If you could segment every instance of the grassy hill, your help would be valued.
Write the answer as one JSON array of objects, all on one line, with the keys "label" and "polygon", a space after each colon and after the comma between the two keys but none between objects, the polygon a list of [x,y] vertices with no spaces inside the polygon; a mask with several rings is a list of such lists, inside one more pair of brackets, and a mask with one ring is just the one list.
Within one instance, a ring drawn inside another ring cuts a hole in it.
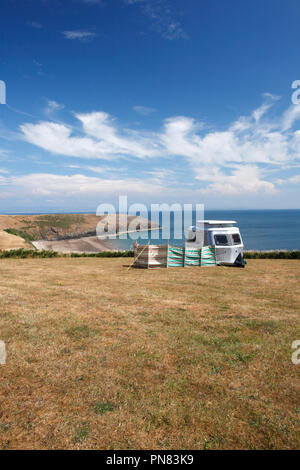
[{"label": "grassy hill", "polygon": [[[97,224],[103,220],[104,216],[97,216],[94,214],[52,214],[48,215],[0,215],[0,231],[19,237],[29,243],[35,240],[46,240],[51,241],[95,235]],[[143,227],[150,227],[150,222],[140,217],[128,216],[128,223],[131,224],[137,219]],[[119,230],[120,226],[120,221],[118,218],[116,229]],[[1,243],[0,237],[0,249],[7,249]],[[22,248],[23,246],[11,246],[11,248]],[[111,215],[109,221],[113,220]]]}]

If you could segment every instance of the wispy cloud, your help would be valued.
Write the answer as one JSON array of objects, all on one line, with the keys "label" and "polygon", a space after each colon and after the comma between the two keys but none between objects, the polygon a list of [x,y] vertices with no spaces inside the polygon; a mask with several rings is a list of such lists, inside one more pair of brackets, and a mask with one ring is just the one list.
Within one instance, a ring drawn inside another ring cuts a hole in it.
[{"label": "wispy cloud", "polygon": [[95,38],[97,35],[97,33],[91,31],[85,30],[66,30],[68,31],[63,31],[62,33],[65,38],[69,40],[77,40],[82,42],[86,42],[91,40]]},{"label": "wispy cloud", "polygon": [[47,104],[44,111],[46,115],[50,118],[52,118],[55,114],[57,112],[63,109],[65,105],[61,104],[60,104],[53,100],[48,100]]},{"label": "wispy cloud", "polygon": [[154,108],[142,106],[134,106],[133,109],[135,112],[141,115],[146,116],[153,114],[155,111],[156,113],[156,109]]},{"label": "wispy cloud", "polygon": [[39,75],[44,75],[43,66],[38,60],[34,59],[33,58],[33,63],[36,67]]},{"label": "wispy cloud", "polygon": [[116,174],[120,175],[121,173],[126,174],[128,173],[128,168],[119,166],[119,165],[115,166],[103,165],[92,166],[86,165],[78,165],[70,164],[64,166],[67,168],[79,170],[87,170],[90,172],[98,174],[105,175],[106,178],[111,178]]},{"label": "wispy cloud", "polygon": [[82,3],[93,5],[99,4],[97,5],[103,6],[104,4],[103,0],[77,0],[80,1]]},{"label": "wispy cloud", "polygon": [[33,21],[29,21],[28,20],[27,25],[35,29],[42,29],[43,27],[43,25],[41,23]]},{"label": "wispy cloud", "polygon": [[29,113],[18,109],[11,106],[7,104],[6,103],[6,107],[11,111],[18,114],[30,117],[34,117],[33,115]]},{"label": "wispy cloud", "polygon": [[120,175],[120,173],[127,173],[128,171],[128,169],[126,167],[114,166],[100,165],[102,166],[88,166],[85,168],[92,172],[99,174],[104,175],[107,177],[117,173]]},{"label": "wispy cloud", "polygon": [[143,14],[149,18],[151,22],[151,28],[156,32],[166,39],[170,40],[181,39],[187,39],[187,35],[182,26],[179,20],[175,14],[170,2],[167,0],[124,0],[125,4],[130,5],[135,5],[139,6]]},{"label": "wispy cloud", "polygon": [[165,186],[172,182],[176,181],[177,185],[179,183],[178,180],[176,172],[174,170],[163,168],[158,168],[160,169],[145,172],[146,175],[150,175],[152,181],[158,184],[164,184]]}]

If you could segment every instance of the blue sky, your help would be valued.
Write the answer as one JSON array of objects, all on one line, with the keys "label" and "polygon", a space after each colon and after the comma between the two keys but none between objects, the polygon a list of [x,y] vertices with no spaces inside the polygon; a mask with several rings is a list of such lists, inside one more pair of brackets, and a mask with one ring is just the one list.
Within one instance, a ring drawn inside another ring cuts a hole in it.
[{"label": "blue sky", "polygon": [[69,211],[93,211],[102,202],[116,202],[119,194],[127,194],[130,202],[152,203],[162,202],[203,203],[208,209],[255,208],[300,208],[300,104],[292,104],[292,82],[300,80],[299,45],[300,4],[298,0],[209,0],[67,0],[3,0],[1,4],[0,79],[6,83],[6,104],[0,104],[0,212]]}]

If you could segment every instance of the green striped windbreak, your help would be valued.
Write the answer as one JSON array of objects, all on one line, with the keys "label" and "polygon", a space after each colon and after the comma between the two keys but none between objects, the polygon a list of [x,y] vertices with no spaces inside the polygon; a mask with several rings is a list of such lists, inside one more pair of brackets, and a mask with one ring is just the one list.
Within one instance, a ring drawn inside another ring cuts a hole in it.
[{"label": "green striped windbreak", "polygon": [[207,247],[203,247],[201,251],[201,266],[215,266],[216,264],[216,250],[214,246],[205,246]]},{"label": "green striped windbreak", "polygon": [[167,267],[183,267],[184,265],[184,248],[182,247],[177,247],[169,245],[168,246],[167,265]]},{"label": "green striped windbreak", "polygon": [[201,260],[201,249],[189,248],[185,248],[184,259],[184,266],[200,266]]}]

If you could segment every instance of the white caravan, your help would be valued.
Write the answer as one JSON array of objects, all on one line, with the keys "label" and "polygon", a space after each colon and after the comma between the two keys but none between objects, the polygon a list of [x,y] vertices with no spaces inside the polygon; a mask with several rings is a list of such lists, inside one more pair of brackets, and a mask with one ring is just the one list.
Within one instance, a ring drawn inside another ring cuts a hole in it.
[{"label": "white caravan", "polygon": [[216,256],[217,264],[245,267],[245,261],[243,257],[243,249],[244,247],[239,228],[235,226],[236,221],[206,220],[197,221],[196,226],[189,227],[186,236],[186,245],[190,247],[198,247],[213,245],[216,249]]}]

